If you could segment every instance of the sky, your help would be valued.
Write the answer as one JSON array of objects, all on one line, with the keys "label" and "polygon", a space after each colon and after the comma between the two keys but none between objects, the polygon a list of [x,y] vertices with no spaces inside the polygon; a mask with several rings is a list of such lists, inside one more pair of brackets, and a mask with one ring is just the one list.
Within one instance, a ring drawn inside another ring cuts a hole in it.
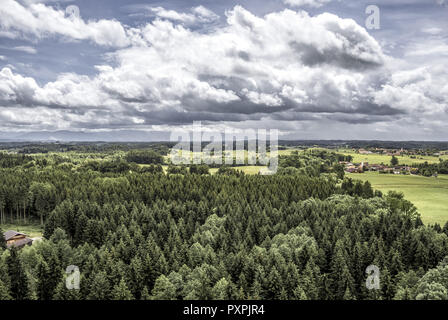
[{"label": "sky", "polygon": [[[171,131],[191,128],[194,121],[201,121],[204,130],[279,129],[280,139],[429,140],[448,140],[448,0],[266,0],[201,0],[171,0],[157,1],[119,0],[0,0],[0,139],[56,140],[104,140],[127,141],[165,140]],[[378,9],[378,15],[367,9],[372,4]]]}]

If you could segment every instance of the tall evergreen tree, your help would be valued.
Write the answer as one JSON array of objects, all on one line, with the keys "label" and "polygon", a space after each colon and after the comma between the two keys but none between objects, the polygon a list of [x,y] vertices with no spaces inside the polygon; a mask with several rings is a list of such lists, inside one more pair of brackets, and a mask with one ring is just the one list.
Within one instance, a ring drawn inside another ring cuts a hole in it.
[{"label": "tall evergreen tree", "polygon": [[6,249],[6,240],[5,240],[3,231],[0,227],[0,249]]},{"label": "tall evergreen tree", "polygon": [[111,296],[113,300],[132,300],[133,298],[133,296],[131,292],[128,288],[124,279],[121,279],[119,283],[120,284],[115,285],[113,289],[112,288]]},{"label": "tall evergreen tree", "polygon": [[93,280],[91,283],[90,289],[90,293],[88,294],[87,299],[92,300],[106,300],[110,298],[111,288],[110,289],[110,284],[107,278],[107,275],[103,272],[99,272],[93,276]]},{"label": "tall evergreen tree", "polygon": [[17,249],[13,247],[10,251],[10,254],[6,261],[8,269],[8,273],[10,280],[10,290],[12,298],[16,300],[24,300],[29,298],[29,287],[27,275],[26,275],[22,260],[19,253]]},{"label": "tall evergreen tree", "polygon": [[5,300],[11,300],[12,298],[10,294],[7,286],[0,280],[0,301]]},{"label": "tall evergreen tree", "polygon": [[175,299],[176,292],[176,288],[175,287],[169,280],[166,276],[162,275],[156,280],[154,287],[152,291],[152,298],[155,300],[170,300]]},{"label": "tall evergreen tree", "polygon": [[37,294],[39,299],[42,300],[49,300],[52,298],[53,294],[53,289],[49,281],[48,280],[51,275],[50,274],[50,269],[48,265],[45,261],[40,261],[37,266]]}]

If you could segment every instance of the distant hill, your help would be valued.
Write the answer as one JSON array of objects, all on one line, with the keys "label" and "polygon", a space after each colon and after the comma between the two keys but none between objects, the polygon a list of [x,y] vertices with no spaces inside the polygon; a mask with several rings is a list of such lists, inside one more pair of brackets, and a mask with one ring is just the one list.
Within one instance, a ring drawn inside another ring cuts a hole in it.
[{"label": "distant hill", "polygon": [[39,141],[40,142],[49,142],[62,141],[66,142],[71,141],[78,141],[93,142],[98,141],[113,142],[127,142],[131,141],[140,142],[165,141],[169,141],[170,135],[166,132],[161,132],[151,131],[153,132],[130,130],[122,130],[118,131],[96,132],[57,131],[53,132],[49,131],[39,131],[22,133],[0,132],[0,142],[22,142],[26,141],[33,142]]}]

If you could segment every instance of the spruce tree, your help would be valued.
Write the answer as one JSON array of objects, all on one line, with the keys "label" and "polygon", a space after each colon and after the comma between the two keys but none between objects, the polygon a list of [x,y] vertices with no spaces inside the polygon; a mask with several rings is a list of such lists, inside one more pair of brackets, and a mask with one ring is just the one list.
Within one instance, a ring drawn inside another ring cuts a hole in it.
[{"label": "spruce tree", "polygon": [[131,292],[128,288],[124,279],[121,279],[119,283],[120,284],[115,285],[111,293],[111,296],[113,300],[133,300],[134,298]]},{"label": "spruce tree", "polygon": [[66,280],[64,277],[58,284],[54,291],[53,300],[69,300],[67,301],[74,300],[82,300],[82,297],[81,290],[73,289],[69,290],[66,286]]},{"label": "spruce tree", "polygon": [[10,280],[10,290],[12,298],[16,300],[23,300],[28,299],[29,291],[28,279],[24,268],[22,260],[19,253],[17,249],[13,247],[10,251],[10,254],[6,261],[8,269],[8,273]]},{"label": "spruce tree", "polygon": [[212,298],[215,300],[228,300],[229,298],[229,283],[226,278],[221,278],[215,285],[212,289]]},{"label": "spruce tree", "polygon": [[151,300],[151,296],[150,295],[147,287],[145,286],[142,291],[141,293],[140,300]]},{"label": "spruce tree", "polygon": [[53,289],[50,284],[48,280],[50,276],[50,269],[48,265],[45,261],[44,262],[43,260],[38,263],[37,268],[37,293],[39,300],[49,300],[52,298],[53,294]]},{"label": "spruce tree", "polygon": [[6,249],[6,240],[5,240],[3,231],[0,227],[0,249]]},{"label": "spruce tree", "polygon": [[11,300],[12,298],[6,285],[0,280],[0,301],[5,300]]},{"label": "spruce tree", "polygon": [[107,278],[107,275],[103,272],[99,272],[93,276],[93,280],[91,283],[90,289],[90,293],[88,294],[87,299],[92,300],[108,300],[110,296],[110,284]]},{"label": "spruce tree", "polygon": [[176,292],[176,288],[174,286],[165,275],[160,275],[162,276],[158,277],[155,283],[154,287],[152,291],[152,298],[156,300],[170,300],[175,299]]}]

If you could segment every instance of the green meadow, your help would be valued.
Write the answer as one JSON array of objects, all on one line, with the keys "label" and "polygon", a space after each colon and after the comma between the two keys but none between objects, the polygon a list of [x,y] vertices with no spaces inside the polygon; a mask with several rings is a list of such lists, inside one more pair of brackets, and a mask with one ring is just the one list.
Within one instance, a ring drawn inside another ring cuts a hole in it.
[{"label": "green meadow", "polygon": [[[246,174],[253,175],[260,173],[260,170],[264,170],[267,168],[264,166],[241,166],[237,167],[233,167],[233,169],[237,170],[242,171]],[[215,174],[218,170],[218,168],[211,168],[210,171],[211,174]]]},{"label": "green meadow", "polygon": [[[347,155],[352,155],[354,163],[368,162],[371,164],[389,164],[392,157],[387,155],[375,154],[362,154],[356,153],[356,151],[352,149],[340,149],[335,152]],[[430,163],[438,163],[440,158],[447,160],[448,156],[446,155],[441,156],[437,157],[433,156],[422,156],[418,155],[413,158],[407,155],[397,156],[398,160],[399,160],[399,164],[405,165],[409,165],[423,163],[427,162]]]},{"label": "green meadow", "polygon": [[377,172],[367,172],[362,174],[346,174],[347,177],[364,181],[368,180],[374,188],[385,193],[392,190],[402,192],[407,200],[411,201],[416,206],[420,213],[425,224],[431,224],[438,223],[443,226],[448,220],[448,175],[441,175],[437,178],[412,175],[402,175],[380,174]]},{"label": "green meadow", "polygon": [[3,231],[12,230],[22,233],[23,233],[32,238],[41,237],[42,237],[43,230],[42,229],[38,223],[32,224],[18,224],[16,223],[12,224],[8,223],[10,224],[1,224],[0,227]]},{"label": "green meadow", "polygon": [[[266,166],[236,166],[231,168],[233,168],[236,170],[242,171],[246,174],[253,175],[258,174],[260,171],[261,170],[266,168]],[[216,173],[218,170],[218,168],[210,168],[210,174],[216,174]],[[167,165],[163,165],[162,167],[165,173],[167,172],[168,167]],[[149,165],[139,165],[143,167]]]}]

